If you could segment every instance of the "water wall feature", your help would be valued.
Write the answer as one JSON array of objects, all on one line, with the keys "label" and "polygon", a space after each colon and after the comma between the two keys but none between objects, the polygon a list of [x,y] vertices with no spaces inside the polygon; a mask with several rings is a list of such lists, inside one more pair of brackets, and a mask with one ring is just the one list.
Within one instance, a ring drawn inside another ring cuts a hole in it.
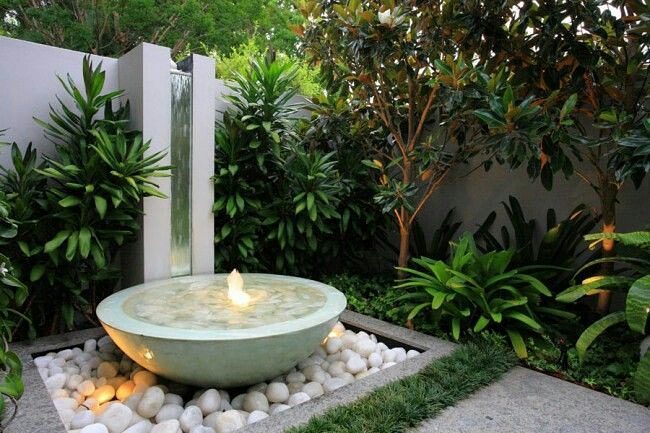
[{"label": "water wall feature", "polygon": [[192,186],[191,178],[192,167],[192,74],[175,70],[170,72],[171,92],[171,134],[170,153],[172,169],[171,194],[171,276],[177,276],[190,275],[192,268],[192,244],[191,208]]}]

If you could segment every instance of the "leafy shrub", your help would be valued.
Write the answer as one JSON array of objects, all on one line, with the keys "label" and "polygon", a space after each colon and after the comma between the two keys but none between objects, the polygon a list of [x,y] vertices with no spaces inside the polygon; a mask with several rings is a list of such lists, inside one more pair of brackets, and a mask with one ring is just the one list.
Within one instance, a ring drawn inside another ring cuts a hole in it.
[{"label": "leafy shrub", "polygon": [[[254,39],[249,39],[247,42],[234,49],[228,54],[220,54],[213,50],[208,54],[215,58],[216,62],[217,77],[226,80],[231,80],[236,79],[237,75],[244,75],[250,67],[251,59],[256,59],[259,63],[266,55],[265,50],[259,46]],[[281,52],[275,52],[276,61],[282,63],[296,66],[296,73],[293,79],[293,83],[298,90],[300,94],[309,97],[313,97],[322,94],[322,88],[319,82],[318,72],[317,68],[312,67],[306,62]]]},{"label": "leafy shrub", "polygon": [[314,134],[303,140],[298,110],[304,106],[291,102],[297,91],[294,85],[295,69],[287,64],[265,61],[264,63],[252,62],[250,69],[245,75],[237,75],[229,99],[233,106],[224,115],[223,121],[216,127],[215,189],[216,199],[212,209],[215,214],[215,268],[222,271],[237,267],[247,270],[262,270],[300,274],[316,274],[340,267],[345,257],[340,255],[347,251],[356,251],[357,239],[368,239],[357,235],[362,231],[362,218],[370,222],[376,213],[365,214],[363,208],[353,202],[357,186],[356,178],[340,172],[339,167],[347,169],[336,157],[344,154],[319,146]]},{"label": "leafy shrub", "polygon": [[381,275],[369,277],[347,274],[340,274],[325,278],[325,282],[343,292],[347,299],[348,304],[347,308],[353,311],[383,320],[386,320],[401,325],[403,324],[403,316],[396,308],[396,300],[402,293],[393,287],[393,281],[391,277]]},{"label": "leafy shrub", "polygon": [[[9,350],[8,343],[12,338],[16,323],[13,319],[23,317],[16,309],[24,303],[28,295],[28,289],[16,276],[9,257],[0,252],[0,372],[2,377],[0,381],[0,420],[5,419],[5,398],[9,399],[16,406],[16,401],[23,395],[24,387],[22,379],[22,364],[18,356],[13,351]],[[9,218],[10,206],[4,193],[0,192],[0,245],[5,246],[17,233],[17,225]],[[12,417],[16,415],[17,406],[15,407]]]},{"label": "leafy shrub", "polygon": [[465,233],[457,243],[453,243],[451,256],[448,262],[426,258],[412,259],[422,270],[411,268],[400,268],[410,276],[395,287],[413,289],[411,293],[402,296],[400,300],[409,302],[413,307],[407,319],[415,317],[422,309],[431,309],[433,320],[446,326],[450,324],[453,338],[458,340],[463,332],[471,330],[476,333],[489,329],[497,329],[507,334],[518,356],[524,358],[527,354],[523,333],[542,333],[543,326],[539,319],[540,313],[564,315],[563,311],[557,311],[539,306],[541,297],[551,297],[551,292],[541,281],[527,273],[524,269],[512,269],[510,265],[513,259],[514,251],[493,251],[481,254],[474,243],[472,236]]},{"label": "leafy shrub", "polygon": [[[617,269],[615,274],[603,276],[597,275],[584,280],[579,284],[573,285],[556,296],[558,300],[564,302],[572,302],[588,295],[598,294],[606,290],[627,290],[625,310],[611,313],[603,317],[592,324],[582,333],[576,344],[577,353],[581,362],[585,359],[586,352],[596,338],[609,328],[620,323],[626,323],[631,330],[642,335],[647,335],[647,324],[650,311],[650,232],[618,233],[602,233],[585,236],[585,239],[598,242],[613,239],[625,245],[641,248],[641,253],[639,257],[606,257],[589,262],[575,274],[578,274],[586,269],[606,263],[616,263],[624,266]],[[634,376],[634,387],[637,400],[644,403],[650,403],[650,350],[641,359]]]},{"label": "leafy shrub", "polygon": [[[37,120],[44,128],[46,135],[55,145],[56,154],[43,157],[44,162],[38,165],[36,152],[29,145],[23,155],[15,144],[12,148],[13,170],[4,170],[1,186],[8,196],[12,216],[17,222],[17,237],[9,252],[20,278],[29,278],[33,291],[27,305],[30,314],[40,310],[39,325],[49,325],[49,332],[56,331],[61,317],[68,328],[73,326],[75,308],[83,312],[92,311],[92,303],[102,298],[102,290],[109,290],[120,274],[112,265],[116,253],[123,244],[134,239],[139,229],[140,201],[147,196],[163,197],[151,178],[165,175],[168,168],[157,165],[164,154],[146,155],[149,145],[138,131],[127,131],[128,104],[114,111],[112,103],[123,95],[122,91],[102,93],[106,75],[100,64],[95,68],[87,56],[83,61],[83,89],[78,88],[70,77],[60,80],[63,87],[73,100],[76,108],[67,107],[59,98],[60,107],[51,109],[49,122]],[[98,116],[103,109],[103,117]]]}]

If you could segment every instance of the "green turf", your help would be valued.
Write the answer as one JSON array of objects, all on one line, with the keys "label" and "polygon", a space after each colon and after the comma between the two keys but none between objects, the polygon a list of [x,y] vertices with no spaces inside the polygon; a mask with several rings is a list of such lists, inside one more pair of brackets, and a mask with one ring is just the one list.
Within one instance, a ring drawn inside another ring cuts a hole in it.
[{"label": "green turf", "polygon": [[349,405],[338,406],[319,416],[313,418],[305,425],[289,429],[286,433],[358,433],[362,432],[375,433],[393,433],[404,432],[428,418],[435,416],[444,409],[467,397],[474,392],[496,380],[516,364],[516,359],[510,350],[493,343],[481,342],[462,346],[449,355],[434,361],[419,373],[384,386]]}]

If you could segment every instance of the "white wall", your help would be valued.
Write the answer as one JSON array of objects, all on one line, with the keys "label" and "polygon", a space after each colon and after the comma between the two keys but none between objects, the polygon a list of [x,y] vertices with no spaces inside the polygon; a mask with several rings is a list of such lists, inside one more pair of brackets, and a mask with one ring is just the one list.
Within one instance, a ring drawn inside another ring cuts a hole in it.
[{"label": "white wall", "polygon": [[[60,97],[66,104],[72,102],[57,79],[57,74],[65,80],[68,73],[78,85],[82,85],[82,62],[84,53],[42,45],[0,36],[0,57],[2,64],[0,71],[0,93],[2,100],[0,107],[0,129],[9,129],[0,140],[12,142],[16,141],[22,149],[31,141],[38,148],[40,153],[51,153],[53,146],[44,136],[42,128],[32,118],[36,117],[45,120],[49,120],[49,103],[57,107],[56,95]],[[100,60],[106,73],[105,91],[113,91],[118,89],[118,59],[97,56],[91,56],[96,65]],[[0,153],[0,164],[5,168],[10,162],[10,152],[4,148]]]}]

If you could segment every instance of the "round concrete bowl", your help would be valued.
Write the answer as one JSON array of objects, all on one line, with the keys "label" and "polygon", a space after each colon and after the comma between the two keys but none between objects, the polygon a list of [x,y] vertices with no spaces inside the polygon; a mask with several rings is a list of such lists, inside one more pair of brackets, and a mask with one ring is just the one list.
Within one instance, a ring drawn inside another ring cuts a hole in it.
[{"label": "round concrete bowl", "polygon": [[248,278],[255,278],[259,281],[286,281],[298,287],[310,287],[320,291],[327,297],[324,305],[313,313],[294,319],[253,328],[224,330],[212,329],[184,329],[161,326],[141,321],[125,313],[122,305],[133,295],[171,282],[186,283],[209,281],[224,281],[226,274],[216,274],[184,277],[151,282],[126,289],[112,295],[101,302],[97,309],[97,315],[106,331],[121,350],[141,366],[159,375],[174,381],[199,386],[231,387],[249,385],[270,379],[285,372],[310,355],[328,334],[346,305],[345,296],[335,288],[315,281],[294,277],[266,274],[243,274]]}]

